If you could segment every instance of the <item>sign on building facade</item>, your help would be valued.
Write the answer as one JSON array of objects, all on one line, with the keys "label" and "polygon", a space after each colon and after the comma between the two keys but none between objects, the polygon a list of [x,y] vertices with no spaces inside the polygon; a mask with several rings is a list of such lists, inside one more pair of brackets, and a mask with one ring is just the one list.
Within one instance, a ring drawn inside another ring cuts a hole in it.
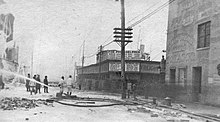
[{"label": "sign on building facade", "polygon": [[159,74],[160,73],[159,68],[160,65],[158,64],[159,65],[153,64],[142,63],[141,66],[141,72],[144,73],[152,73]]},{"label": "sign on building facade", "polygon": [[[125,71],[135,72],[139,72],[140,70],[140,63],[126,63],[125,66]],[[121,62],[112,62],[114,63],[109,63],[109,71],[121,71]]]}]

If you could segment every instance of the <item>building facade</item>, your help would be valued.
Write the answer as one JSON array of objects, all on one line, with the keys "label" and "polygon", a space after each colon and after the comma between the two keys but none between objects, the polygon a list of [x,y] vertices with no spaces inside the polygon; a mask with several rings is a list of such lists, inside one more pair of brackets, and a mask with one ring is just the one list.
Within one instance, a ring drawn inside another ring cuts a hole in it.
[{"label": "building facade", "polygon": [[220,105],[220,65],[220,0],[176,0],[169,5],[168,27],[167,45],[166,72],[166,83],[177,88],[174,92],[178,91],[179,93],[176,97],[177,99],[205,103],[207,104]]},{"label": "building facade", "polygon": [[[105,55],[109,53],[108,52],[117,54],[116,51],[110,50],[107,50],[103,51],[97,55],[102,57],[106,57],[101,60],[101,62],[98,62],[99,60],[96,61],[98,63],[83,67],[84,68],[80,67],[77,69],[77,81],[81,88],[87,90],[103,90],[113,92],[119,92],[122,90],[121,73],[121,61],[119,57],[117,58],[119,59],[112,58],[114,59],[110,59]],[[125,76],[127,83],[136,84],[137,84],[137,91],[141,94],[143,94],[146,87],[145,86],[149,83],[162,83],[164,82],[164,78],[161,72],[163,67],[161,66],[161,62],[142,60],[140,60],[142,56],[138,55],[136,60],[133,56],[133,60],[125,60],[125,70],[126,74]],[[138,52],[134,52],[135,54]]]}]

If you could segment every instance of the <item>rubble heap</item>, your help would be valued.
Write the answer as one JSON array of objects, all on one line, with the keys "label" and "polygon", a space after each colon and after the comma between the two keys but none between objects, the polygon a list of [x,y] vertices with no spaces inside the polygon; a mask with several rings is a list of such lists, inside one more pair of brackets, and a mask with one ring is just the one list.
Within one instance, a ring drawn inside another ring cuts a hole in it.
[{"label": "rubble heap", "polygon": [[49,104],[45,101],[47,100],[43,100],[39,99],[40,100],[29,99],[16,97],[12,97],[12,98],[7,97],[0,100],[0,109],[7,110],[15,110],[19,108],[20,109],[24,108],[25,109],[29,109],[37,107],[41,104],[47,105]]}]

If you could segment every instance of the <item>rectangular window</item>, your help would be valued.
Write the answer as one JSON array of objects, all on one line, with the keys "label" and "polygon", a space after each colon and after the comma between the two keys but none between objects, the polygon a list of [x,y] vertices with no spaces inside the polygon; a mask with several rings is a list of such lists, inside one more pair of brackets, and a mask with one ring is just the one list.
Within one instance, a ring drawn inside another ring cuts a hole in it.
[{"label": "rectangular window", "polygon": [[209,47],[210,43],[210,33],[211,21],[204,23],[199,25],[198,28],[198,39],[197,48],[200,48]]}]

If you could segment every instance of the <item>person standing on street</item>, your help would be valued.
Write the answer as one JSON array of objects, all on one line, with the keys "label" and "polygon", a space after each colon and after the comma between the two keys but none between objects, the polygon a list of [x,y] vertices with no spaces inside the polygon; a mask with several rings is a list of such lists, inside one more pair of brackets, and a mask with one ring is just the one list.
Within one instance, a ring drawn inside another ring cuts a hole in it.
[{"label": "person standing on street", "polygon": [[60,81],[59,82],[60,92],[62,96],[64,89],[64,76],[62,76]]},{"label": "person standing on street", "polygon": [[[26,89],[28,93],[30,91],[30,87],[29,83],[30,85],[30,80],[27,79],[26,82]],[[28,78],[30,78],[30,74],[28,74]]]},{"label": "person standing on street", "polygon": [[73,80],[71,75],[70,75],[66,82],[67,88],[67,95],[71,95],[72,91]]},{"label": "person standing on street", "polygon": [[[36,90],[35,94],[37,94],[38,90],[40,95],[41,91],[40,93],[41,84],[37,83],[36,83]],[[41,82],[40,77],[40,75],[38,73],[36,80],[36,81]]]},{"label": "person standing on street", "polygon": [[135,100],[137,100],[136,96],[137,84],[135,83],[134,82],[132,87],[134,88],[132,88],[133,94],[134,101]]},{"label": "person standing on street", "polygon": [[[47,76],[45,76],[44,83],[46,85],[48,85],[48,81]],[[46,86],[44,86],[44,93],[48,93],[48,87]]]},{"label": "person standing on street", "polygon": [[36,75],[35,76],[34,74],[33,79],[36,80]]},{"label": "person standing on street", "polygon": [[[35,84],[36,86],[35,82],[31,81],[30,80],[29,86],[30,84],[30,94],[31,96],[33,91],[35,94]],[[35,80],[36,79],[36,75],[34,75],[33,79]]]}]

